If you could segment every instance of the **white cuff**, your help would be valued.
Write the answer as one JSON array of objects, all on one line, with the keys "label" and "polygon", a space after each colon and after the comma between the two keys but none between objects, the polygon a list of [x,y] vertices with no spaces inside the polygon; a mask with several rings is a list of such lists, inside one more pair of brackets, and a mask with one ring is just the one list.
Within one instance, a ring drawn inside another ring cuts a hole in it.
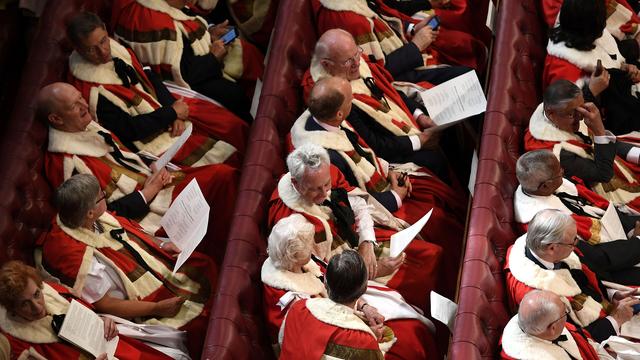
[{"label": "white cuff", "polygon": [[616,335],[619,335],[620,333],[620,326],[615,319],[611,316],[607,316],[606,319],[610,321],[616,333]]},{"label": "white cuff", "polygon": [[144,195],[142,191],[139,190],[138,192],[141,197],[145,203],[146,204],[148,204],[148,202]]},{"label": "white cuff", "polygon": [[594,143],[597,144],[604,144],[615,143],[616,141],[616,137],[611,132],[607,130],[603,136],[594,136]]},{"label": "white cuff", "polygon": [[420,108],[416,108],[413,113],[413,117],[416,121],[419,116],[424,114],[424,113]]},{"label": "white cuff", "polygon": [[[420,139],[418,135],[410,135],[408,137],[411,142],[413,151],[417,151],[421,149],[422,145]],[[638,148],[639,149],[640,151],[640,148]]]},{"label": "white cuff", "polygon": [[626,160],[635,164],[638,164],[640,160],[640,148],[638,147],[634,147],[630,149],[626,156]]},{"label": "white cuff", "polygon": [[416,25],[412,23],[407,26],[407,32],[406,30],[407,35],[411,36],[415,35],[411,32],[414,30],[415,26]]},{"label": "white cuff", "polygon": [[398,194],[393,190],[390,190],[390,191],[393,195],[396,200],[397,205],[398,209],[402,206],[402,200]]}]

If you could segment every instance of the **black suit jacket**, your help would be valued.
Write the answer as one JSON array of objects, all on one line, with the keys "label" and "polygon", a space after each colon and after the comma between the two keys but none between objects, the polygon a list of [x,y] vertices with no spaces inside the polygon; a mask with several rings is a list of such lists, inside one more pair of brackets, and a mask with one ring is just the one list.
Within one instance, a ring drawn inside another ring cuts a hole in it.
[{"label": "black suit jacket", "polygon": [[[149,211],[149,207],[142,197],[142,195],[137,190],[117,200],[111,202],[107,204],[107,209],[117,215],[130,219],[142,219]],[[150,201],[153,199],[147,199]]]},{"label": "black suit jacket", "polygon": [[607,144],[594,144],[594,160],[586,159],[566,150],[561,150],[560,155],[560,162],[565,172],[565,177],[570,178],[575,175],[588,183],[602,182],[606,182],[610,181],[614,174],[613,167],[613,162],[616,155],[616,143],[611,143]]}]

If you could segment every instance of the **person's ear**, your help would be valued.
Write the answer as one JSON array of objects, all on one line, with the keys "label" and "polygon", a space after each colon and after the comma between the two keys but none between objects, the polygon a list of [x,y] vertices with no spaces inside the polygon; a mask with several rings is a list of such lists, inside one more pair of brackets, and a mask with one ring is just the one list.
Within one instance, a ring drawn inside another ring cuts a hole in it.
[{"label": "person's ear", "polygon": [[322,59],[321,58],[320,63],[324,69],[328,71],[330,68],[330,61],[326,59]]},{"label": "person's ear", "polygon": [[59,127],[65,124],[64,123],[63,118],[58,115],[54,113],[50,113],[47,117],[48,120],[50,124],[54,125],[55,127]]}]

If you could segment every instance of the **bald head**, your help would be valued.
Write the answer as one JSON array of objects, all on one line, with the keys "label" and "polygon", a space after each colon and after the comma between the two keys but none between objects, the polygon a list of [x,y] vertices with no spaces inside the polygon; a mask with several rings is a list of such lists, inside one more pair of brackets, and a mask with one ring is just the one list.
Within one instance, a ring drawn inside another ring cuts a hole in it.
[{"label": "bald head", "polygon": [[351,34],[341,29],[332,29],[325,32],[319,39],[316,45],[312,61],[312,65],[320,64],[326,72],[333,76],[341,77],[350,81],[359,78],[359,69],[361,52]]},{"label": "bald head", "polygon": [[37,96],[36,113],[37,118],[47,122],[53,127],[61,131],[74,132],[84,131],[89,123],[92,121],[92,117],[88,110],[88,105],[78,90],[70,84],[61,82],[57,82],[46,86],[41,89]]},{"label": "bald head", "polygon": [[538,290],[533,290],[525,295],[520,304],[518,315],[518,323],[521,329],[528,334],[548,340],[552,340],[558,337],[562,331],[566,320],[563,316],[565,313],[565,306],[560,297],[554,293],[548,291]]},{"label": "bald head", "polygon": [[310,93],[309,102],[309,110],[312,116],[317,120],[328,124],[332,126],[339,126],[342,122],[348,116],[351,109],[351,103],[353,99],[350,82],[338,77],[328,77],[319,80],[314,86]]}]

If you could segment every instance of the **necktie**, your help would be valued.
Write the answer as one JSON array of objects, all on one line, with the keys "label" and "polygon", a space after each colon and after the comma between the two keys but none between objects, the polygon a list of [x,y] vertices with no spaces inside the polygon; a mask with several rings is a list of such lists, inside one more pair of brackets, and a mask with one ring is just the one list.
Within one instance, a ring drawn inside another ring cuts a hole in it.
[{"label": "necktie", "polygon": [[592,145],[593,143],[590,137],[585,135],[580,132],[575,132],[574,134],[579,137],[580,137],[583,142],[589,145]]},{"label": "necktie", "polygon": [[568,339],[567,335],[560,335],[560,336],[553,340],[552,339],[552,343],[558,345],[559,342],[567,341]]},{"label": "necktie", "polygon": [[332,189],[331,194],[331,199],[323,201],[322,205],[329,207],[332,211],[338,231],[341,237],[349,243],[352,248],[357,248],[358,244],[358,238],[356,234],[353,230],[353,226],[355,223],[355,216],[352,209],[348,204],[346,189],[338,188],[336,189]]},{"label": "necktie", "polygon": [[340,129],[344,131],[347,137],[357,153],[362,157],[369,161],[370,163],[374,164],[373,159],[371,159],[371,154],[370,154],[364,150],[358,142],[358,140],[359,136],[354,132],[349,129],[342,126],[340,126]]},{"label": "necktie", "polygon": [[133,172],[140,172],[134,168],[130,165],[125,162],[129,160],[124,157],[124,156],[110,134],[106,132],[102,131],[98,131],[98,134],[102,136],[106,143],[114,149],[111,153],[118,164],[129,170]]},{"label": "necktie", "polygon": [[581,196],[576,196],[563,192],[554,193],[554,196],[558,197],[563,204],[574,213],[578,215],[590,217],[595,217],[591,215],[584,211],[582,207],[586,205],[592,205],[587,200],[580,197]]},{"label": "necktie", "polygon": [[126,63],[120,58],[114,57],[112,59],[114,63],[114,68],[118,76],[123,83],[124,86],[128,88],[132,85],[136,85],[139,81],[135,69]]},{"label": "necktie", "polygon": [[373,97],[381,103],[384,107],[382,111],[386,113],[390,110],[390,107],[385,97],[384,98],[384,93],[375,83],[375,78],[371,77],[364,78],[364,82],[367,87],[370,91]]}]

